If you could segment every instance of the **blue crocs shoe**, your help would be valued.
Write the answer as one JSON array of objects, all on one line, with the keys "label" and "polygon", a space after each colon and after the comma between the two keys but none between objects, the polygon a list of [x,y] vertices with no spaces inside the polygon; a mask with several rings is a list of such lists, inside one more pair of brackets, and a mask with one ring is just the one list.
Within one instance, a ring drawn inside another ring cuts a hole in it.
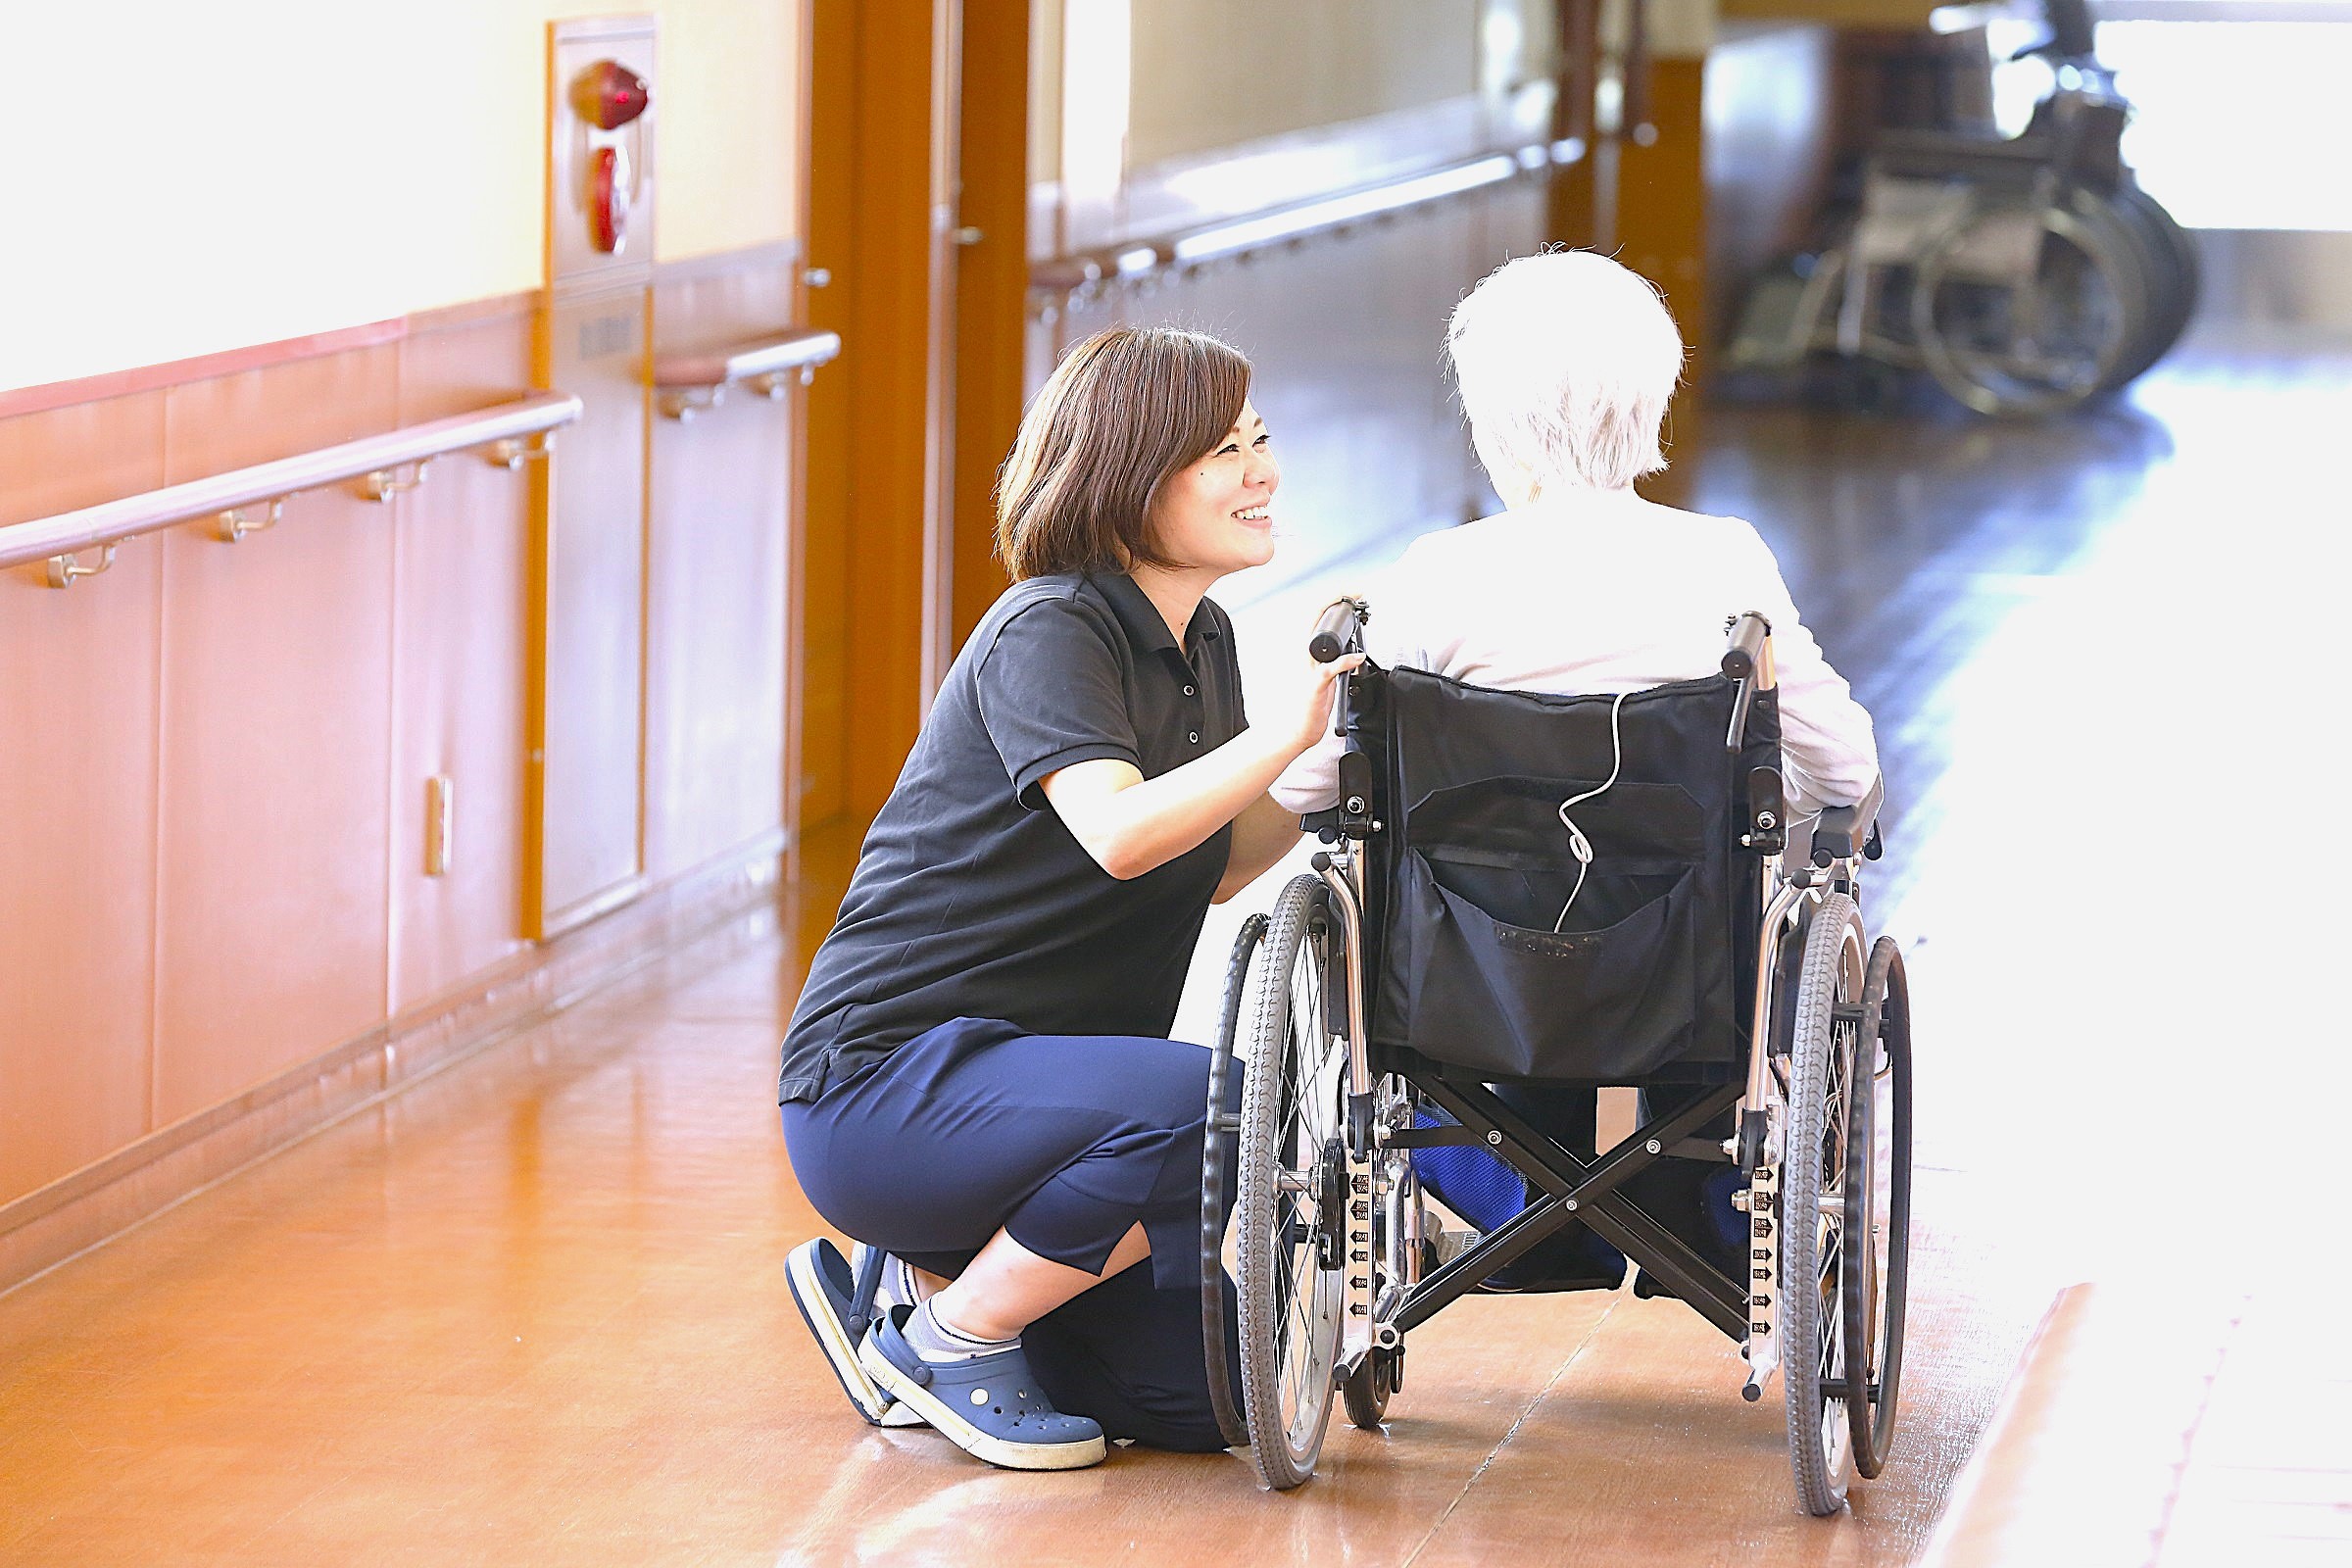
[{"label": "blue crocs shoe", "polygon": [[868,1328],[868,1320],[852,1321],[857,1281],[851,1266],[829,1240],[818,1238],[794,1249],[787,1261],[787,1283],[797,1306],[855,1409],[869,1423],[890,1428],[923,1425],[921,1416],[874,1385],[858,1362],[857,1347]]},{"label": "blue crocs shoe", "polygon": [[1100,1425],[1090,1418],[1062,1414],[1052,1407],[1020,1348],[949,1363],[924,1361],[903,1336],[903,1327],[913,1308],[896,1305],[874,1322],[858,1359],[874,1384],[911,1409],[962,1448],[992,1465],[1016,1470],[1065,1470],[1102,1463],[1107,1449]]}]

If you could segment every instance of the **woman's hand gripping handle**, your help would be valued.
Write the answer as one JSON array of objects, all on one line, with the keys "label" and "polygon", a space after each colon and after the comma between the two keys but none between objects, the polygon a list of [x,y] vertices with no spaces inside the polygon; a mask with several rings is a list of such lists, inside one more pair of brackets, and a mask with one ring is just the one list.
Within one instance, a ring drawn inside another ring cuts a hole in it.
[{"label": "woman's hand gripping handle", "polygon": [[1334,685],[1344,686],[1346,676],[1363,663],[1365,656],[1361,648],[1361,628],[1369,612],[1362,599],[1347,597],[1335,602],[1320,614],[1308,642],[1309,662],[1298,690],[1302,705],[1295,713],[1295,726],[1285,729],[1297,743],[1296,755],[1308,749],[1334,724]]}]

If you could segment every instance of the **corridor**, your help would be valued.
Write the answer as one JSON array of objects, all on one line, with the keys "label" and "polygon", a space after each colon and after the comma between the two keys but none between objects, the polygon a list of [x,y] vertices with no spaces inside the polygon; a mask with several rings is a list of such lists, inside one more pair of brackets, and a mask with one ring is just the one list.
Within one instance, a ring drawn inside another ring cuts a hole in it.
[{"label": "corridor", "polygon": [[[2052,1296],[2085,1278],[2158,1328],[2215,1290],[2282,1297],[2343,1283],[2335,1124],[2352,1096],[2342,1021],[2325,1004],[2340,965],[2344,428],[2352,409],[2352,354],[2243,336],[2196,339],[2113,407],[2031,426],[1922,413],[1710,406],[1675,459],[1684,504],[1756,519],[1827,650],[1875,712],[1888,779],[1887,848],[1865,909],[1910,953],[1920,1054],[1917,1214],[1903,1424],[1885,1479],[1856,1486],[1849,1517],[1806,1519],[1790,1506],[1779,1398],[1741,1404],[1736,1348],[1681,1304],[1621,1294],[1468,1299],[1420,1332],[1385,1434],[1335,1427],[1317,1479],[1295,1494],[1260,1493],[1244,1458],[1125,1451],[1078,1475],[991,1473],[926,1431],[876,1432],[850,1415],[782,1288],[783,1255],[818,1225],[795,1187],[772,1110],[776,1041],[855,847],[811,841],[781,915],[746,917],[0,1296],[0,1560],[13,1564],[842,1563],[1853,1564],[1912,1561]],[[1247,653],[1298,634],[1329,577],[1236,607]],[[2321,1561],[2352,1525],[2319,1486],[2307,1510],[2259,1528],[2323,1544],[2243,1561]],[[1196,977],[1217,969],[1230,917],[1207,935]],[[2311,1343],[2311,1374],[2341,1377],[2329,1344]],[[1271,877],[1232,908],[1268,903]]]}]

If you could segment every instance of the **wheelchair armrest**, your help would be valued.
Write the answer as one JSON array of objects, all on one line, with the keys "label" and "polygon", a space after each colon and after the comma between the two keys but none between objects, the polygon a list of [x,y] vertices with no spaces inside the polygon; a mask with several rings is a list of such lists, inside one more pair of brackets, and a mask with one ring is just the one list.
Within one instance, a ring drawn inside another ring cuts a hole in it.
[{"label": "wheelchair armrest", "polygon": [[1839,859],[1851,859],[1864,857],[1875,858],[1878,842],[1877,819],[1884,800],[1884,779],[1874,779],[1861,803],[1825,809],[1817,819],[1812,842],[1811,858],[1813,865],[1825,867]]},{"label": "wheelchair armrest", "polygon": [[1304,814],[1300,820],[1301,832],[1314,835],[1326,843],[1335,843],[1341,835],[1343,812],[1336,807],[1323,810]]}]

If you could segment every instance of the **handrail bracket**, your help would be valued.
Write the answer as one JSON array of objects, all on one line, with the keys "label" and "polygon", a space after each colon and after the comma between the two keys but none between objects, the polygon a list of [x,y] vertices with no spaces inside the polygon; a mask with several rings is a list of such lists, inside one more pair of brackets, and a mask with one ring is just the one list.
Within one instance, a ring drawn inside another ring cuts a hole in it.
[{"label": "handrail bracket", "polygon": [[[372,470],[361,478],[361,490],[368,499],[380,503],[388,502],[397,495],[419,488],[426,480],[431,458],[425,458],[412,464]],[[403,466],[409,469],[410,477],[403,479],[399,475]]]},{"label": "handrail bracket", "polygon": [[545,461],[552,455],[554,435],[552,430],[541,434],[536,441],[518,438],[509,438],[496,441],[483,450],[483,456],[488,463],[511,472],[518,470],[526,462]]},{"label": "handrail bracket", "polygon": [[120,542],[109,542],[102,546],[98,564],[84,567],[74,555],[61,555],[50,558],[46,564],[46,578],[48,586],[54,589],[69,589],[75,580],[101,574],[111,568],[116,561]]},{"label": "handrail bracket", "polygon": [[250,534],[274,528],[282,519],[286,498],[280,497],[270,500],[265,515],[258,522],[245,508],[225,510],[218,514],[216,520],[216,535],[220,541],[233,544]]},{"label": "handrail bracket", "polygon": [[723,400],[726,385],[722,383],[704,387],[673,388],[662,391],[657,399],[660,412],[663,416],[682,422],[688,422],[698,415],[717,408]]}]

